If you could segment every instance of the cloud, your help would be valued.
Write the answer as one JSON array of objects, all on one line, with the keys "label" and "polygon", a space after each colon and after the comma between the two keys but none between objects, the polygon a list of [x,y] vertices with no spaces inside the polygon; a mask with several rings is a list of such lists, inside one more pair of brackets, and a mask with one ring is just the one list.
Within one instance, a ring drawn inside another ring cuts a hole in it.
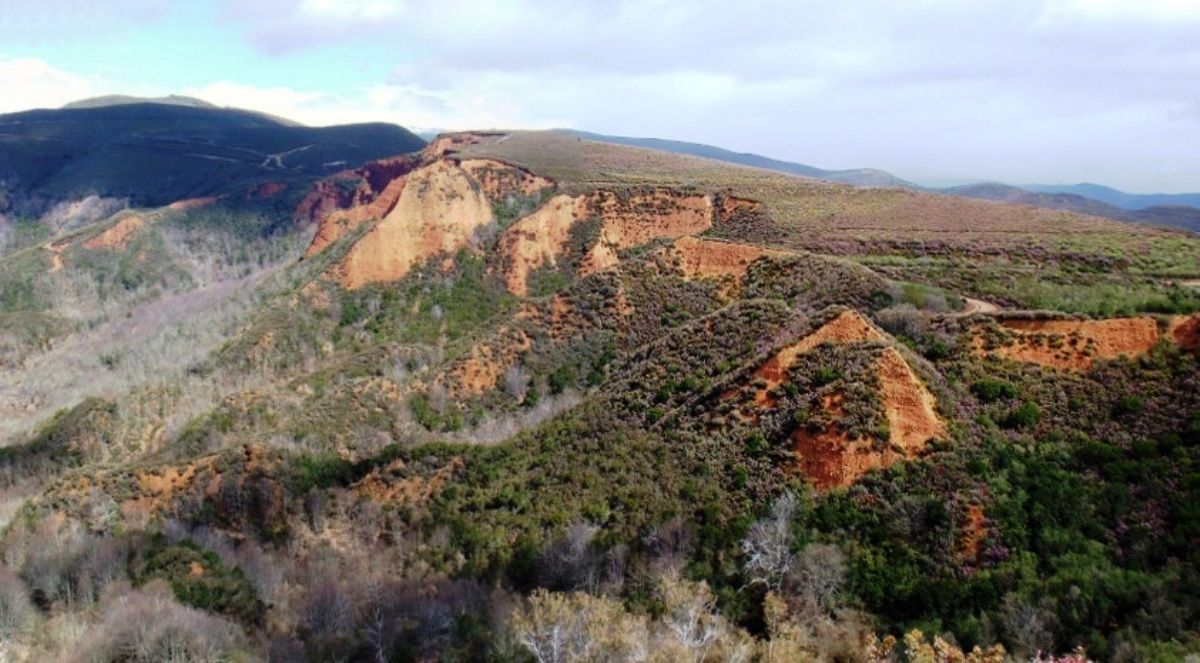
[{"label": "cloud", "polygon": [[[416,0],[226,0],[215,28],[241,37],[256,55],[256,69],[277,67],[279,85],[251,85],[232,70],[211,80],[183,80],[180,91],[227,105],[250,106],[312,124],[380,120],[416,127],[475,128],[570,126],[604,132],[692,140],[830,167],[875,166],[909,177],[961,176],[1017,181],[1102,179],[1129,188],[1194,188],[1200,154],[1185,147],[1200,137],[1200,122],[1195,113],[1200,44],[1195,38],[1200,6],[1190,0],[977,0],[912,0],[903,3],[742,0],[734,9],[718,0],[581,0],[565,3],[532,0],[424,2]],[[84,89],[95,80],[58,85]],[[327,73],[345,69],[344,80]]]},{"label": "cloud", "polygon": [[0,88],[5,91],[0,97],[0,112],[9,112],[37,108],[54,108],[78,99],[109,93],[112,89],[111,82],[97,76],[81,75],[57,68],[39,59],[33,58],[9,58],[0,56]]}]

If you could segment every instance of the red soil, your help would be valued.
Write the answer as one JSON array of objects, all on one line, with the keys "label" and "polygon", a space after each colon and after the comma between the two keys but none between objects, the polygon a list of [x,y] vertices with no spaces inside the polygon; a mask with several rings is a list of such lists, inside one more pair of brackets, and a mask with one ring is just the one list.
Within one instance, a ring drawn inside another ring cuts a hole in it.
[{"label": "red soil", "polygon": [[[1149,317],[1138,317],[1101,320],[1062,320],[1008,319],[999,321],[1015,338],[1013,342],[991,351],[1002,357],[1068,371],[1087,371],[1097,360],[1117,358],[1121,356],[1136,357],[1149,351],[1161,337],[1157,321]],[[987,353],[982,336],[977,335],[975,341],[976,350],[981,355]]]},{"label": "red soil", "polygon": [[[935,399],[895,349],[888,348],[878,357],[877,366],[890,434],[887,446],[881,449],[875,440],[863,437],[853,439],[835,423],[815,433],[804,426],[796,430],[792,437],[800,471],[819,489],[847,486],[869,471],[886,467],[919,454],[929,441],[945,435],[945,425],[935,411]],[[825,399],[823,407],[827,415],[841,417],[841,395]]]},{"label": "red soil", "polygon": [[104,248],[117,250],[124,249],[133,235],[143,228],[146,224],[146,220],[142,216],[135,214],[129,214],[120,219],[115,225],[85,242],[84,247],[91,250]]}]

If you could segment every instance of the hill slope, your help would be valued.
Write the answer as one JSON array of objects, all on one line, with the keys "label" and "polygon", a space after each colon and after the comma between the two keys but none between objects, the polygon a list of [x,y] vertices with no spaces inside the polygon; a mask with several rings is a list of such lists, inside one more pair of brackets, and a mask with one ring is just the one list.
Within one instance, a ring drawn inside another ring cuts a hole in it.
[{"label": "hill slope", "polygon": [[[0,259],[0,436],[0,591],[9,609],[7,645],[31,660],[193,657],[298,660],[524,660],[528,658],[691,660],[886,660],[892,636],[906,636],[906,660],[935,659],[917,628],[941,637],[938,656],[959,661],[952,649],[1001,643],[1018,660],[1083,646],[1092,657],[1179,660],[1200,644],[1200,514],[1200,316],[1200,237],[1066,212],[891,188],[859,188],[706,159],[540,131],[441,135],[419,153],[380,159],[315,182],[303,196],[278,191],[129,212]],[[965,293],[1004,307],[968,306]]]},{"label": "hill slope", "polygon": [[30,111],[0,116],[0,179],[10,208],[36,207],[48,200],[65,200],[91,195],[129,199],[135,205],[159,206],[178,200],[236,192],[267,182],[292,182],[310,180],[377,158],[419,149],[424,142],[401,127],[385,124],[366,124],[316,128],[299,126],[252,111],[221,109],[190,103],[130,103],[122,98],[84,102],[84,107]]},{"label": "hill slope", "polygon": [[[994,183],[982,183],[941,189],[940,193],[950,195],[1028,205],[1063,210],[1115,219],[1178,227],[1200,233],[1200,208],[1183,205],[1159,205],[1141,208],[1123,207],[1077,193],[1047,190],[1031,190]],[[1121,200],[1136,205],[1135,198],[1151,200],[1156,197],[1137,197],[1128,195]],[[1091,192],[1100,187],[1082,186],[1069,188],[1073,190]],[[1188,195],[1173,197],[1178,200],[1191,200]]]},{"label": "hill slope", "polygon": [[751,153],[740,153],[705,144],[650,138],[635,138],[606,135],[574,130],[562,130],[567,134],[595,141],[653,149],[673,153],[695,156],[809,177],[858,186],[871,187],[912,187],[916,186],[882,170],[867,168],[843,170],[827,170],[808,165],[774,159]]},{"label": "hill slope", "polygon": [[1160,206],[1184,206],[1200,208],[1200,193],[1168,194],[1132,194],[1102,185],[1087,183],[1070,185],[1046,185],[1042,184],[1022,185],[1025,189],[1038,192],[1075,194],[1103,202],[1126,210],[1138,210]]}]

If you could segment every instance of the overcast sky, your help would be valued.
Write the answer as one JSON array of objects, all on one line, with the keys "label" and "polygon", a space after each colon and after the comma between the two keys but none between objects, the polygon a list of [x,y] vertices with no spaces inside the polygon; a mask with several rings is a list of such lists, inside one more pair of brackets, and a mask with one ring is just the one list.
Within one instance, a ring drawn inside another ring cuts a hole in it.
[{"label": "overcast sky", "polygon": [[413,128],[577,128],[606,133],[697,141],[828,168],[879,167],[921,182],[964,179],[1051,183],[1098,182],[1137,192],[1200,191],[1200,0],[841,0],[760,2],[743,0],[501,2],[497,0],[233,0],[194,2],[160,0],[0,0],[0,112],[52,106],[104,93],[194,95],[219,104],[259,109],[313,124],[388,120]]}]

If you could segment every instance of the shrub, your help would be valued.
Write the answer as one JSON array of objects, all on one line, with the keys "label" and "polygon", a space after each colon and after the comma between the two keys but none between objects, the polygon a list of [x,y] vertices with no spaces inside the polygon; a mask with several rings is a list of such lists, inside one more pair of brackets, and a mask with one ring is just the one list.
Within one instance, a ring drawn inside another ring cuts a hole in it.
[{"label": "shrub", "polygon": [[974,382],[971,386],[971,392],[981,401],[985,403],[991,403],[1001,399],[1009,399],[1017,397],[1017,390],[1012,384],[1005,381],[989,378],[985,378]]},{"label": "shrub", "polygon": [[1031,427],[1037,424],[1041,417],[1041,409],[1034,403],[1028,401],[1009,412],[1002,423],[1007,428],[1022,429]]},{"label": "shrub", "polygon": [[1115,416],[1121,416],[1139,413],[1146,409],[1146,403],[1143,398],[1133,395],[1126,395],[1119,400],[1113,407],[1113,412]]},{"label": "shrub", "polygon": [[238,568],[226,566],[214,552],[205,550],[188,538],[169,547],[161,536],[151,540],[149,549],[142,552],[134,563],[135,583],[140,586],[154,579],[164,580],[170,585],[177,599],[184,604],[233,617],[245,623],[260,623],[265,609],[255,594],[254,590]]}]

